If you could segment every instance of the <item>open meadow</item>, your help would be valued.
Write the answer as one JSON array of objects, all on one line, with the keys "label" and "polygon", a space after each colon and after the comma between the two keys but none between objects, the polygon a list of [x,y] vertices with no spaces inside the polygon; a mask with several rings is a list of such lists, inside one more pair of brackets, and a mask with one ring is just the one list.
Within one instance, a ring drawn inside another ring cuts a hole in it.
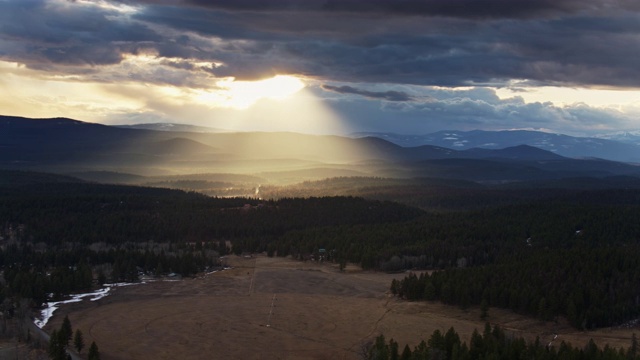
[{"label": "open meadow", "polygon": [[[332,264],[323,264],[262,256],[247,258],[231,256],[227,260],[233,269],[179,281],[160,281],[115,289],[113,294],[96,302],[66,305],[60,309],[45,329],[50,331],[59,326],[64,314],[68,314],[74,327],[82,330],[88,343],[95,340],[104,359],[359,359],[363,348],[381,334],[394,339],[403,347],[406,343],[412,348],[422,340],[427,340],[434,330],[446,331],[452,325],[466,342],[475,328],[481,332],[485,323],[478,308],[462,310],[435,302],[407,302],[393,297],[388,291],[391,280],[405,275],[363,271],[349,265],[344,273]],[[545,323],[506,311],[491,308],[487,321],[501,325],[507,333],[533,340],[538,336],[546,344],[557,334],[556,344],[563,340],[582,347],[591,337],[599,346],[629,347],[633,329],[603,329],[593,332],[579,332],[565,324]]]}]

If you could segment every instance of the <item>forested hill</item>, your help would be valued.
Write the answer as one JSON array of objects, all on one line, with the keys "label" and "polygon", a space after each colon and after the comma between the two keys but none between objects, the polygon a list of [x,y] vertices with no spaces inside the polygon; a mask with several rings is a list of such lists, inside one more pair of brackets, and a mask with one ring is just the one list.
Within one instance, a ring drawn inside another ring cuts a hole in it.
[{"label": "forested hill", "polygon": [[[34,308],[53,298],[59,299],[73,291],[85,291],[105,282],[136,281],[140,275],[162,276],[172,272],[185,276],[223,266],[219,257],[232,251],[237,254],[267,251],[276,239],[293,230],[399,222],[415,219],[423,214],[421,210],[390,202],[371,201],[353,197],[334,197],[299,199],[288,198],[272,201],[247,198],[212,198],[198,193],[167,189],[83,183],[71,178],[48,175],[0,171],[0,261],[0,267],[4,280],[0,286],[0,311],[14,311],[20,299],[28,299]],[[323,244],[314,244],[306,253],[311,253]]]},{"label": "forested hill", "polygon": [[28,171],[0,170],[0,188],[7,187],[20,187],[29,185],[33,185],[57,183],[80,183],[84,181],[73,177],[54,174]]},{"label": "forested hill", "polygon": [[[247,248],[246,251],[262,251],[271,237],[282,235],[289,230],[343,225],[383,223],[409,220],[421,215],[420,210],[392,202],[368,201],[361,198],[347,197],[333,197],[300,199],[288,198],[272,201],[243,198],[212,198],[197,193],[166,189],[81,183],[40,183],[35,185],[21,186],[18,192],[15,187],[0,188],[0,223],[18,225],[23,228],[27,240],[49,244],[105,242],[111,244],[151,241],[162,242],[187,242],[242,238],[250,238],[262,245]],[[240,243],[233,247],[238,252]]]}]

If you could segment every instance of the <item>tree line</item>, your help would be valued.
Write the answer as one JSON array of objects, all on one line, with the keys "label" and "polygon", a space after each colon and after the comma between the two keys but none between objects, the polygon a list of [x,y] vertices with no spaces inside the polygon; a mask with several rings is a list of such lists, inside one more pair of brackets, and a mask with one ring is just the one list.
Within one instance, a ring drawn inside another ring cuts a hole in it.
[{"label": "tree line", "polygon": [[63,184],[42,185],[37,187],[12,188],[0,189],[0,224],[23,226],[23,238],[34,243],[42,242],[49,245],[68,243],[81,243],[88,244],[102,242],[113,244],[129,242],[193,242],[215,239],[257,238],[278,236],[289,230],[345,224],[361,224],[400,221],[420,216],[423,211],[393,202],[369,201],[356,197],[290,198],[264,201],[247,198],[214,198],[193,192],[139,187],[89,184]]},{"label": "tree line", "polygon": [[391,338],[388,343],[383,335],[379,335],[373,344],[365,348],[362,355],[365,359],[374,360],[458,360],[502,359],[506,360],[519,359],[560,360],[630,360],[639,358],[638,341],[634,333],[630,346],[626,349],[617,349],[607,346],[600,348],[591,339],[585,347],[575,347],[563,341],[559,343],[545,344],[540,341],[539,337],[533,342],[526,342],[523,338],[507,335],[504,330],[497,326],[492,327],[487,323],[482,334],[476,330],[472,333],[469,343],[462,342],[455,329],[451,328],[443,334],[440,330],[435,330],[427,341],[422,341],[412,349],[407,344],[400,350],[399,344]]},{"label": "tree line", "polygon": [[640,245],[617,247],[570,249],[542,249],[516,261],[477,267],[455,268],[430,273],[410,274],[398,281],[394,280],[390,288],[391,292],[401,298],[413,301],[417,300],[438,301],[464,308],[474,306],[506,308],[547,321],[554,320],[559,316],[565,316],[573,326],[580,329],[588,329],[622,324],[640,316],[640,290],[636,285],[640,279],[640,262],[634,254],[640,251]]},{"label": "tree line", "polygon": [[0,305],[6,299],[30,299],[32,306],[37,307],[50,300],[60,300],[67,294],[86,291],[108,282],[134,282],[139,280],[140,275],[161,276],[174,272],[183,276],[191,276],[209,269],[220,268],[224,265],[219,256],[227,252],[225,244],[221,246],[218,242],[193,244],[122,244],[122,246],[108,246],[104,245],[104,249],[95,250],[83,244],[77,244],[71,248],[64,248],[53,246],[37,249],[30,243],[16,242],[0,250],[0,267],[3,271],[4,280],[0,285]]}]

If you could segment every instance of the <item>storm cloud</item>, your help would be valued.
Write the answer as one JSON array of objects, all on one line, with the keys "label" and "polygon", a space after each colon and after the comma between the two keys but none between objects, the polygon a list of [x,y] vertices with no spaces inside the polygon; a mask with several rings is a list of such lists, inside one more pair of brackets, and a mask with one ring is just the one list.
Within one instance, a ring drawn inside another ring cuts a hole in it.
[{"label": "storm cloud", "polygon": [[[213,0],[0,0],[0,60],[39,71],[42,78],[69,79],[76,82],[171,86],[191,90],[213,91],[223,79],[254,80],[289,74],[302,77],[318,86],[319,96],[341,95],[341,99],[332,99],[330,104],[340,107],[339,101],[350,101],[372,111],[398,111],[418,117],[438,112],[443,118],[455,113],[479,126],[488,122],[491,116],[518,124],[537,121],[535,117],[557,120],[558,128],[578,128],[572,117],[621,123],[629,117],[589,106],[571,111],[547,104],[496,105],[469,95],[468,100],[446,101],[419,95],[424,89],[461,87],[492,88],[557,86],[564,87],[630,89],[640,88],[640,2],[633,0],[459,0]],[[365,103],[353,102],[353,97],[360,97]]]},{"label": "storm cloud", "polygon": [[[539,85],[606,86],[640,87],[640,70],[634,60],[640,58],[640,13],[632,1],[523,0],[518,2],[502,0],[454,2],[441,0],[307,1],[259,1],[255,0],[229,1],[113,1],[114,7],[89,6],[84,2],[30,0],[0,2],[0,58],[42,68],[55,65],[70,66],[64,72],[74,72],[102,65],[118,64],[129,54],[149,53],[158,56],[220,63],[211,73],[218,77],[232,76],[239,79],[257,79],[284,73],[301,75],[334,81],[371,82],[448,86],[504,85],[513,79],[526,80]],[[116,7],[123,3],[131,7],[131,13],[119,12]]]},{"label": "storm cloud", "polygon": [[469,1],[468,6],[451,6],[451,1],[289,1],[190,1],[189,4],[203,6],[199,9],[188,5],[150,7],[135,16],[138,20],[219,39],[228,43],[226,48],[212,49],[210,54],[226,64],[219,71],[219,76],[234,76],[247,79],[282,72],[293,73],[337,81],[398,83],[449,86],[500,85],[512,79],[524,79],[542,84],[563,84],[581,86],[639,86],[640,73],[633,61],[640,56],[640,15],[631,1]]},{"label": "storm cloud", "polygon": [[455,1],[445,0],[370,0],[366,1],[356,0],[219,0],[215,1],[203,0],[187,0],[185,3],[211,8],[246,11],[286,11],[309,12],[328,12],[377,13],[387,15],[438,16],[473,18],[527,18],[579,12],[585,9],[598,10],[614,7],[629,8],[637,8],[637,4],[631,0],[608,1],[570,0],[521,0],[517,1],[505,0],[459,0]]},{"label": "storm cloud", "polygon": [[341,86],[323,85],[322,89],[338,93],[345,94],[354,94],[363,96],[368,98],[375,99],[380,99],[390,101],[409,101],[415,99],[408,94],[404,92],[391,90],[382,92],[370,91],[359,89],[349,86]]}]

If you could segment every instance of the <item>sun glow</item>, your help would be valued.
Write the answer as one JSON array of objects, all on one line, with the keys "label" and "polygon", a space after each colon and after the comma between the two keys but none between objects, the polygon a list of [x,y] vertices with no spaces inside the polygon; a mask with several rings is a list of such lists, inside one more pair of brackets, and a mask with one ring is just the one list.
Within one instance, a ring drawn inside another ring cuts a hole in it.
[{"label": "sun glow", "polygon": [[298,92],[305,87],[305,83],[297,77],[288,75],[279,75],[272,78],[256,81],[243,81],[227,80],[217,83],[221,88],[227,90],[227,94],[224,100],[224,106],[240,109],[246,109],[262,99],[279,100],[283,100]]},{"label": "sun glow", "polygon": [[333,111],[323,99],[319,98],[307,87],[282,100],[263,99],[245,110],[230,111],[234,114],[225,128],[241,131],[276,131],[295,132],[324,135],[329,134],[342,134],[346,132],[339,115]]},{"label": "sun glow", "polygon": [[[126,74],[139,74],[140,78],[154,79],[156,74],[142,71],[145,64],[150,64],[157,68],[162,67],[163,61],[179,61],[174,59],[158,58],[152,54],[127,55],[121,64],[105,67],[103,73],[88,77],[82,74],[50,74],[13,62],[0,61],[0,92],[10,94],[11,97],[0,98],[0,107],[4,114],[34,117],[64,116],[80,120],[110,124],[174,121],[185,119],[207,126],[238,131],[287,131],[318,134],[340,134],[346,132],[339,115],[332,110],[328,102],[317,96],[312,90],[318,87],[314,80],[282,75],[259,81],[235,81],[231,79],[213,79],[205,75],[201,78],[195,77],[189,81],[204,87],[195,87],[167,82],[139,82],[128,79]],[[198,63],[198,65],[208,68],[216,67],[215,63]],[[203,70],[197,74],[209,74]],[[194,60],[188,64],[197,64]]]}]

